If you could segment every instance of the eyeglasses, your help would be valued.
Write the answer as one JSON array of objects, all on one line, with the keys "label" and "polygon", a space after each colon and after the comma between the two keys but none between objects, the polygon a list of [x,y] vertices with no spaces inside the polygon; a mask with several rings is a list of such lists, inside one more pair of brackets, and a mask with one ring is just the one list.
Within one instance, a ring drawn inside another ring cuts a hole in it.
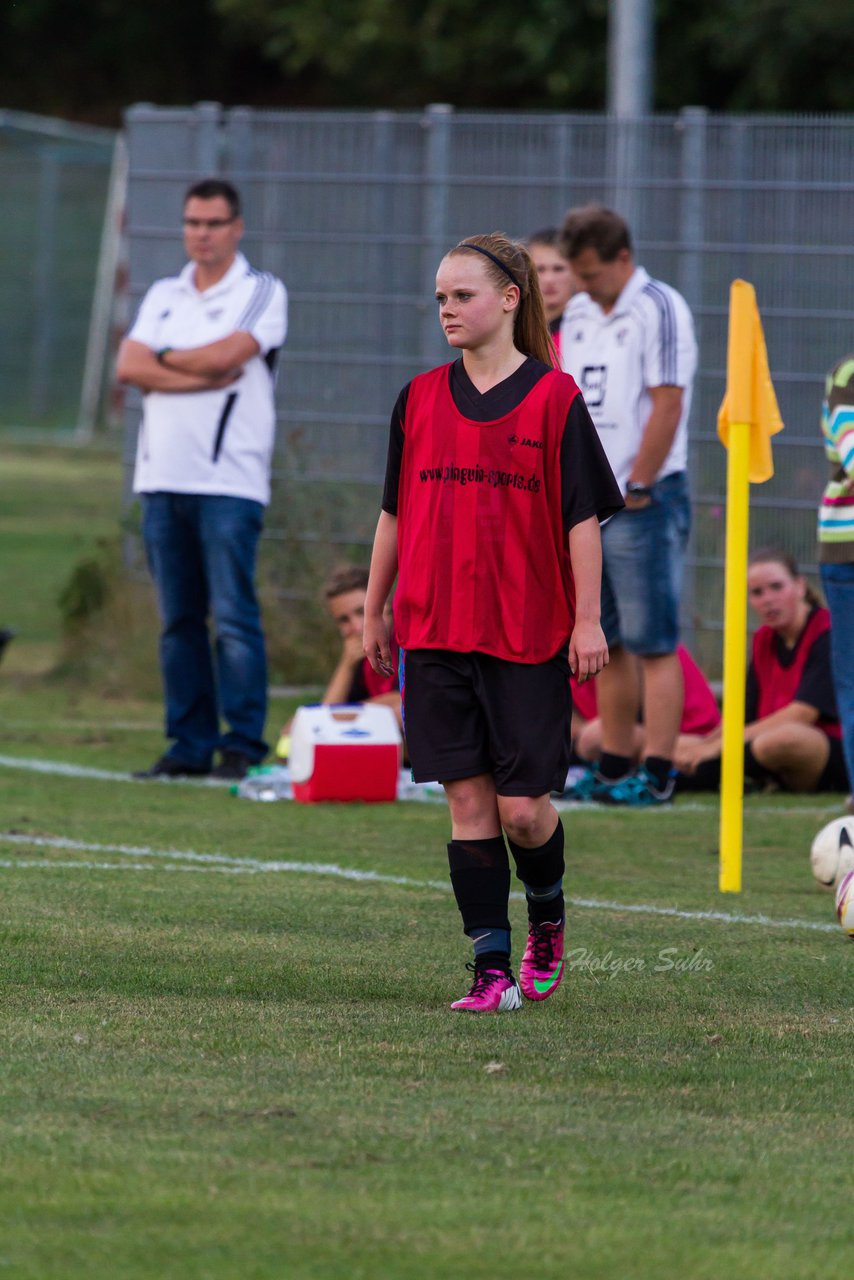
[{"label": "eyeglasses", "polygon": [[236,222],[236,215],[229,218],[220,218],[202,219],[186,217],[183,218],[183,225],[186,229],[195,230],[217,230]]}]

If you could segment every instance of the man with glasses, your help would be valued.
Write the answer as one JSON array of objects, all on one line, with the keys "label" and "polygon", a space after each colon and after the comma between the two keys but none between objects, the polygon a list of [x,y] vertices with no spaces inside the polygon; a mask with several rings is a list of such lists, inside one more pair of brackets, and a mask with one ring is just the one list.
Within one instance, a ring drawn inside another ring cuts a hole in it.
[{"label": "man with glasses", "polygon": [[161,620],[160,659],[165,693],[167,752],[139,777],[213,776],[236,780],[268,753],[263,737],[267,705],[266,651],[255,585],[256,550],[270,491],[270,467],[275,428],[274,365],[286,332],[286,290],[280,279],[252,269],[238,248],[244,229],[238,192],[226,181],[208,178],[189,187],[183,206],[184,243],[189,261],[178,276],[157,280],[145,295],[134,323],[119,352],[118,378],[143,392],[143,418],[137,444],[133,491],[141,496],[145,549],[157,592]]}]

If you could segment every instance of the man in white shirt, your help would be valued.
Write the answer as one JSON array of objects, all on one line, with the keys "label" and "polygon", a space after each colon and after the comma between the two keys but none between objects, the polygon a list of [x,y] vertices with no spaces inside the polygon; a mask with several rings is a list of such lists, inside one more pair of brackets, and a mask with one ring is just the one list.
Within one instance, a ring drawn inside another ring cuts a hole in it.
[{"label": "man in white shirt", "polygon": [[[165,692],[168,751],[140,777],[200,775],[239,778],[268,752],[263,736],[267,705],[266,653],[255,584],[257,546],[270,493],[270,469],[275,429],[273,364],[286,335],[286,291],[280,279],[253,270],[238,249],[244,228],[238,192],[220,178],[194,183],[185,196],[183,212],[184,242],[189,261],[179,276],[158,280],[144,297],[136,319],[119,352],[118,377],[144,393],[143,419],[137,444],[133,491],[141,495],[146,553],[157,590],[161,622],[160,659]],[[213,652],[207,629],[210,616],[215,637]],[[220,715],[229,727],[221,734]]]},{"label": "man in white shirt", "polygon": [[[627,505],[603,527],[602,625],[610,648],[610,662],[596,680],[604,749],[597,769],[586,773],[571,791],[574,798],[639,806],[666,803],[673,793],[672,758],[682,712],[684,686],[677,653],[679,600],[690,519],[687,473],[687,427],[697,355],[692,316],[681,294],[635,265],[628,226],[619,215],[601,205],[569,210],[562,229],[562,248],[583,291],[569,301],[560,329],[563,367],[576,378]],[[645,758],[635,770],[631,750],[641,695],[633,655],[640,659],[646,741]]]}]

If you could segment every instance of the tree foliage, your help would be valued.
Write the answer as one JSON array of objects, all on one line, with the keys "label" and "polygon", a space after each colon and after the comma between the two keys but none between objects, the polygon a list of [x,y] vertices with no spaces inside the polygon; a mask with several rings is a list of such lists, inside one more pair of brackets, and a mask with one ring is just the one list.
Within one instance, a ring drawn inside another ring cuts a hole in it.
[{"label": "tree foliage", "polygon": [[854,112],[854,8],[849,0],[751,0],[719,0],[714,6],[699,0],[658,0],[656,106],[666,110],[692,104],[728,111]]},{"label": "tree foliage", "polygon": [[[406,106],[445,100],[462,107],[603,108],[606,98],[607,0],[531,0],[522,8],[513,0],[494,0],[487,6],[476,0],[338,0],[334,7],[317,6],[316,0],[213,0],[235,38],[246,41],[280,66],[285,77],[314,99],[332,104]],[[731,0],[657,0],[655,107],[662,110],[697,104],[720,110],[854,111],[854,11],[849,0]]]},{"label": "tree foliage", "polygon": [[462,107],[552,106],[565,103],[594,109],[602,104],[604,92],[607,0],[585,0],[569,6],[564,0],[531,0],[523,7],[509,0],[495,0],[487,7],[478,0],[337,0],[334,6],[318,6],[314,0],[214,0],[236,37],[255,45],[280,66],[286,78],[320,101],[343,105],[419,106],[429,101],[448,101]]},{"label": "tree foliage", "polygon": [[141,6],[119,0],[8,0],[0,6],[0,78],[3,107],[118,126],[123,108],[136,100],[165,104],[188,104],[203,99],[242,102],[244,85],[256,96],[281,82],[279,70],[250,47],[233,41],[211,0],[148,0]]},{"label": "tree foliage", "polygon": [[[462,108],[603,109],[606,98],[607,0],[530,0],[523,6],[509,0],[335,0],[334,5],[307,0],[152,0],[142,7],[111,0],[8,0],[0,14],[0,64],[4,106],[118,124],[123,107],[136,100],[185,105],[201,99],[261,105],[407,108],[443,100]],[[854,10],[849,0],[728,0],[657,0],[655,108],[669,111],[691,103],[721,110],[854,111]]]}]

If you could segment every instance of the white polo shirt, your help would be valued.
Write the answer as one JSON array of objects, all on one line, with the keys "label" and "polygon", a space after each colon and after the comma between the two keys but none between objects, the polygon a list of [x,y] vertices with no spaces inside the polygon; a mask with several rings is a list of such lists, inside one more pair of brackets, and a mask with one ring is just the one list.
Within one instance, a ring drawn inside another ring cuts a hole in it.
[{"label": "white polo shirt", "polygon": [[270,467],[275,433],[274,366],[276,353],[285,340],[287,324],[287,296],[284,284],[271,274],[254,271],[239,252],[225,276],[214,286],[200,293],[192,282],[196,264],[189,262],[178,276],[157,280],[145,295],[128,336],[156,351],[166,348],[185,349],[206,345],[241,330],[249,333],[259,343],[260,354],[248,361],[239,380],[224,389],[184,393],[149,392],[144,396],[143,419],[138,438],[133,488],[138,494],[160,491],[244,497],[268,504],[270,493]]},{"label": "white polo shirt", "polygon": [[571,298],[561,324],[560,348],[563,366],[577,381],[621,490],[625,490],[652,406],[649,390],[663,385],[683,388],[682,413],[672,446],[656,480],[687,467],[687,425],[697,361],[697,350],[692,317],[686,302],[674,288],[651,278],[643,268],[637,267],[627,282],[609,314],[585,292]]}]

